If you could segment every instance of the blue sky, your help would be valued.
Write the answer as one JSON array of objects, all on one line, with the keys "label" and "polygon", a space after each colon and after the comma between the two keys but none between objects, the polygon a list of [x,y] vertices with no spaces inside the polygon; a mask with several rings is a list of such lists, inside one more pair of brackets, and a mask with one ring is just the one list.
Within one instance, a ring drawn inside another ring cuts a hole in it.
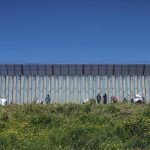
[{"label": "blue sky", "polygon": [[0,63],[10,62],[17,63],[123,63],[146,62],[150,63],[150,0],[0,0]]}]

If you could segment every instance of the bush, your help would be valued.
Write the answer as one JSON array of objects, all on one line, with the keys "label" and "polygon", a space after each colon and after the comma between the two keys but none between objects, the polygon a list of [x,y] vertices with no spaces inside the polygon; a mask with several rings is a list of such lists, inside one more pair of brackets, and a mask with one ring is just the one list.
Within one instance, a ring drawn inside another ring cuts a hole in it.
[{"label": "bush", "polygon": [[150,117],[150,103],[147,107],[147,108],[144,109],[143,114],[144,116],[149,117]]},{"label": "bush", "polygon": [[43,126],[50,126],[48,127],[59,126],[60,124],[60,119],[54,115],[50,114],[46,115],[47,114],[39,114],[41,115],[36,115],[32,117],[31,118],[31,125],[36,126],[40,126],[38,125]]},{"label": "bush", "polygon": [[23,149],[22,145],[18,139],[17,139],[15,134],[10,134],[6,136],[0,136],[0,146],[1,150],[5,150],[8,149],[6,150],[17,149]]},{"label": "bush", "polygon": [[0,116],[0,120],[5,122],[8,121],[9,118],[7,112],[3,112]]},{"label": "bush", "polygon": [[6,127],[6,123],[2,121],[0,121],[0,131]]},{"label": "bush", "polygon": [[106,111],[110,113],[113,113],[120,112],[120,109],[118,108],[113,104],[108,104],[106,108]]}]

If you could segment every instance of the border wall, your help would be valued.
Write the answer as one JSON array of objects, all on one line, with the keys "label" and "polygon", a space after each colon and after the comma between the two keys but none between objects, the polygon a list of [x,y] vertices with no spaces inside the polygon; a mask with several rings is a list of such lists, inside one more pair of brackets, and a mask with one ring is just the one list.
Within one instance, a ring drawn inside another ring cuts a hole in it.
[{"label": "border wall", "polygon": [[51,99],[51,103],[71,103],[69,102],[77,103],[81,103],[83,99],[88,98],[96,98],[98,91],[102,96],[105,92],[108,96],[108,102],[111,96],[116,96],[119,101],[122,101],[124,97],[129,100],[134,97],[135,93],[140,93],[145,99],[147,103],[150,102],[150,64],[89,64],[0,64],[0,97],[6,97],[10,103],[12,101],[19,104],[30,103],[35,100],[44,100],[47,94],[49,94]]}]

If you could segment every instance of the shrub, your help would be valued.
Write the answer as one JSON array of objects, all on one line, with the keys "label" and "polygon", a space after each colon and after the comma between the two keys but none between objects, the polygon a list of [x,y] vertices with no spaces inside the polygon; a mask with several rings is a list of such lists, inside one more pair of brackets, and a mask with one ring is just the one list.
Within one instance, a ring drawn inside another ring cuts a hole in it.
[{"label": "shrub", "polygon": [[63,106],[64,110],[63,108],[63,112],[65,115],[69,115],[78,113],[80,109],[79,110],[80,106],[76,104],[73,104],[69,103],[71,104],[66,104]]},{"label": "shrub", "polygon": [[120,109],[118,108],[113,104],[108,104],[106,107],[106,111],[110,113],[113,113],[120,112]]},{"label": "shrub", "polygon": [[150,117],[150,105],[148,105],[147,108],[144,109],[143,114],[145,116]]},{"label": "shrub", "polygon": [[7,112],[3,112],[0,116],[0,120],[4,121],[4,122],[8,121],[9,118]]},{"label": "shrub", "polygon": [[6,127],[6,123],[2,121],[0,121],[0,131]]},{"label": "shrub", "polygon": [[50,114],[45,115],[47,114],[39,114],[41,115],[36,115],[32,117],[31,118],[31,124],[35,126],[40,126],[38,125],[43,126],[47,126],[51,127],[55,126],[59,126],[61,121],[60,120],[59,118],[54,115]]},{"label": "shrub", "polygon": [[9,150],[14,149],[23,149],[22,146],[22,145],[18,139],[17,139],[15,134],[10,134],[6,136],[0,136],[0,146],[1,150],[5,150],[5,149]]}]

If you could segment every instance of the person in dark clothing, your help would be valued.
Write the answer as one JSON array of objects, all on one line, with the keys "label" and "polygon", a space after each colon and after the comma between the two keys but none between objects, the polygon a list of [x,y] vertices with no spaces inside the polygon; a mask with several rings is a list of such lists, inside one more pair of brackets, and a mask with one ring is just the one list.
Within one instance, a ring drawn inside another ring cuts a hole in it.
[{"label": "person in dark clothing", "polygon": [[131,99],[131,103],[134,103],[134,101],[132,97]]},{"label": "person in dark clothing", "polygon": [[99,94],[98,92],[97,99],[97,103],[100,104],[101,98],[100,92]]},{"label": "person in dark clothing", "polygon": [[106,104],[107,102],[107,97],[106,92],[103,96],[103,103]]},{"label": "person in dark clothing", "polygon": [[48,104],[50,104],[50,96],[48,94],[45,99],[45,103]]}]

